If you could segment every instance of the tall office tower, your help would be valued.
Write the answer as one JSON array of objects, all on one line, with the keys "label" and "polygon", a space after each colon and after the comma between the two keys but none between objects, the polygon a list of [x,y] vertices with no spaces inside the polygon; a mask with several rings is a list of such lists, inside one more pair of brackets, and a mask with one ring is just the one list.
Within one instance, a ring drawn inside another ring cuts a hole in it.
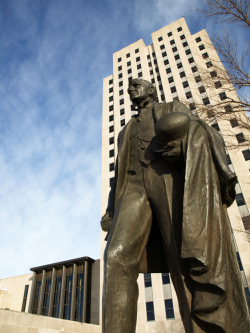
[{"label": "tall office tower", "polygon": [[[219,68],[224,68],[205,30],[200,31],[192,36],[183,17],[181,19],[153,33],[152,38],[153,44],[146,46],[142,39],[113,54],[113,74],[105,78],[103,84],[102,166],[101,213],[104,214],[106,210],[110,184],[114,176],[115,160],[117,153],[117,136],[124,126],[136,112],[130,101],[127,91],[130,78],[142,78],[151,82],[156,86],[159,102],[169,102],[177,98],[187,104],[195,114],[197,104],[214,105],[219,101],[229,97],[238,98],[235,91],[225,94],[225,86],[218,85],[214,63]],[[222,134],[227,145],[226,134],[231,132],[230,142],[238,145],[238,149],[231,149],[227,146],[229,168],[238,175],[238,182],[236,186],[237,195],[236,200],[228,210],[234,236],[239,266],[242,273],[242,279],[250,307],[250,295],[249,291],[250,277],[250,245],[245,230],[250,229],[250,218],[249,214],[250,200],[249,194],[250,184],[250,150],[242,145],[246,133],[234,122],[216,117],[210,114],[209,123]],[[177,297],[168,274],[140,274],[138,281],[139,285],[139,292],[137,332],[184,332],[178,307]],[[210,73],[215,85],[210,85],[205,90],[202,80],[204,72]],[[106,242],[104,241],[105,233],[101,232],[101,263]],[[101,282],[103,277],[101,268]]]}]

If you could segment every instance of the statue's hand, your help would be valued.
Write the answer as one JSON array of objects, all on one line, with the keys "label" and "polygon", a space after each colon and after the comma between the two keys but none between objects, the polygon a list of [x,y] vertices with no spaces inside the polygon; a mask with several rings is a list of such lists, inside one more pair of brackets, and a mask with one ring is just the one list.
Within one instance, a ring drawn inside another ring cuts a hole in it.
[{"label": "statue's hand", "polygon": [[164,148],[164,150],[162,154],[162,157],[166,160],[172,163],[174,163],[180,161],[182,158],[182,152],[181,143],[181,139],[177,140],[175,140],[168,143],[167,144]]},{"label": "statue's hand", "polygon": [[113,212],[111,211],[109,211],[102,217],[101,222],[101,227],[103,231],[108,232],[110,229],[113,217]]}]

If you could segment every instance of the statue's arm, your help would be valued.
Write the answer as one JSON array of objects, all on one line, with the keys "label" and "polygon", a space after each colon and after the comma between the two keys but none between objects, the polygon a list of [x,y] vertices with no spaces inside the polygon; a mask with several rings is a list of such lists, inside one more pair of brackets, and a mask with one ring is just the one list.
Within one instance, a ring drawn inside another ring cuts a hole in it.
[{"label": "statue's arm", "polygon": [[[108,232],[110,228],[111,224],[114,214],[114,207],[116,192],[117,179],[118,169],[118,157],[117,155],[115,166],[115,174],[111,187],[109,195],[107,208],[105,213],[101,220],[101,226],[103,231]],[[118,136],[118,146],[119,148],[120,137],[120,133]]]}]

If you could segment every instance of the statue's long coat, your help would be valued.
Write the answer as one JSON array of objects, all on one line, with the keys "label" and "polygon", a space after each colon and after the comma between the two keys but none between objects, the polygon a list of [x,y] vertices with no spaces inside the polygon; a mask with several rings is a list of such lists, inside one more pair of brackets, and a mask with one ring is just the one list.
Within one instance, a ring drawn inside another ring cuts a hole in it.
[{"label": "statue's long coat", "polygon": [[[184,184],[182,193],[180,198],[175,200],[181,200],[178,209],[183,208],[182,221],[181,258],[190,261],[189,275],[193,281],[194,287],[192,309],[196,316],[204,321],[218,325],[227,333],[250,333],[249,316],[232,238],[232,233],[227,213],[227,206],[231,205],[235,198],[235,189],[236,177],[227,166],[227,160],[223,140],[218,132],[193,115],[187,107],[178,101],[168,103],[154,103],[153,114],[155,124],[165,114],[171,112],[184,112],[189,114],[192,120],[188,132],[183,153],[185,161]],[[116,177],[110,193],[109,202],[109,207],[116,207],[123,194],[127,184],[127,177],[129,150],[129,133],[132,122],[130,121],[120,133],[118,140],[118,156],[116,166]],[[161,238],[165,236],[154,232],[150,237],[141,268],[141,272],[167,272],[167,266],[161,248]],[[171,214],[174,216],[172,199],[174,186],[171,182],[171,176],[165,174],[164,178]],[[157,254],[156,243],[159,248]]]}]

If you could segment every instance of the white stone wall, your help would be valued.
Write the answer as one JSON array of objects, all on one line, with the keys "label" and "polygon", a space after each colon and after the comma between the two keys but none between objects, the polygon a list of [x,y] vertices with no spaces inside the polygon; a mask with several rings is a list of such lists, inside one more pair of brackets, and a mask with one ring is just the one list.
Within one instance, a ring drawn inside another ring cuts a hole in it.
[{"label": "white stone wall", "polygon": [[31,314],[0,309],[0,332],[3,333],[74,333],[101,333],[101,327],[97,325],[85,324],[67,320],[35,315]]}]

